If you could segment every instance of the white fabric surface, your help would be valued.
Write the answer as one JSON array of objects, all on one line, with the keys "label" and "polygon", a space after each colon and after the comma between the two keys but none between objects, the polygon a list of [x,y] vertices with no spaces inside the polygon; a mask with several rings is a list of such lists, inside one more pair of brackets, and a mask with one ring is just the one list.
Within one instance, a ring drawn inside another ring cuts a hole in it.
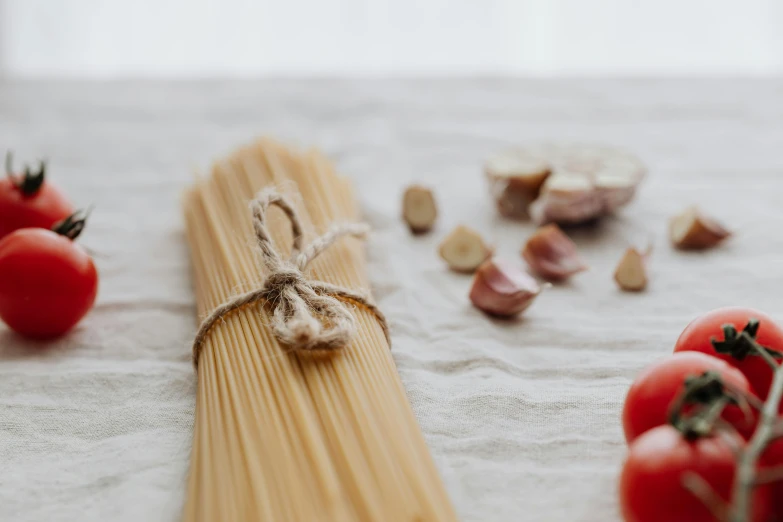
[{"label": "white fabric surface", "polygon": [[[360,81],[356,80],[186,83],[8,83],[0,85],[0,147],[13,147],[19,157],[49,156],[53,180],[65,187],[79,204],[97,206],[82,242],[97,252],[102,281],[98,304],[85,322],[65,340],[46,346],[22,340],[0,326],[0,521],[174,521],[180,515],[187,472],[196,384],[188,352],[196,322],[178,197],[195,167],[263,133],[296,143],[321,146],[355,182],[368,220],[377,229],[370,245],[370,272],[377,298],[391,322],[399,371],[442,474],[463,521],[617,521],[615,483],[624,448],[618,414],[629,381],[642,366],[669,352],[679,331],[694,315],[720,305],[751,304],[783,318],[779,287],[783,282],[780,227],[783,222],[783,81],[515,81],[507,80]],[[467,302],[469,278],[448,272],[434,252],[440,237],[458,222],[473,225],[497,244],[500,254],[514,259],[531,226],[498,220],[483,183],[480,164],[490,153],[508,145],[548,139],[604,142],[628,147],[645,159],[651,170],[637,200],[617,218],[572,233],[593,269],[544,293],[520,322],[490,321]],[[699,203],[737,230],[737,237],[719,250],[703,254],[674,253],[665,240],[666,218],[689,203]],[[436,233],[412,239],[398,219],[401,187],[414,180],[435,186],[442,211]],[[654,237],[650,291],[640,295],[619,293],[610,276],[626,242],[642,243]]]}]

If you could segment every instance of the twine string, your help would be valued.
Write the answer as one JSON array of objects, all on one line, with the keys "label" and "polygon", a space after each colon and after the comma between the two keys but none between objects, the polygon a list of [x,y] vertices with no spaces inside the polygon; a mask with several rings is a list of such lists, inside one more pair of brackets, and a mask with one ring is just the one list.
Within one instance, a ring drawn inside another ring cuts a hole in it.
[{"label": "twine string", "polygon": [[[348,307],[348,303],[369,310],[377,319],[388,341],[391,341],[386,318],[365,293],[309,278],[304,273],[310,263],[345,235],[362,239],[370,232],[367,225],[359,223],[336,225],[302,249],[303,232],[300,218],[290,201],[274,189],[268,189],[259,193],[250,204],[253,226],[263,262],[268,274],[261,287],[239,295],[216,307],[201,323],[193,344],[194,364],[198,365],[200,353],[209,333],[216,323],[235,311],[263,301],[271,310],[270,326],[274,335],[280,343],[299,351],[335,350],[348,346],[356,332],[356,320]],[[284,212],[290,222],[293,236],[292,252],[286,260],[275,248],[266,223],[266,217],[270,206],[276,206]]]}]

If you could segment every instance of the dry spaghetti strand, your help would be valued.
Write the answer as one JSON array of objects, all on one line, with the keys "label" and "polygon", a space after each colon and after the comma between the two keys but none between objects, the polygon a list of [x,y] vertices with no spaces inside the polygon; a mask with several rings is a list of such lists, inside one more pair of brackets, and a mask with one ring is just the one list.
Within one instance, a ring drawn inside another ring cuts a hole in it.
[{"label": "dry spaghetti strand", "polygon": [[[185,522],[261,521],[278,522],[446,522],[457,519],[419,429],[398,376],[384,333],[372,311],[352,306],[357,328],[351,345],[330,354],[296,353],[279,345],[270,328],[270,318],[263,306],[243,308],[218,320],[204,338],[198,371],[199,387],[188,496],[183,516]],[[186,193],[184,207],[188,240],[190,245],[199,318],[205,318],[219,305],[262,284],[266,275],[253,247],[254,232],[247,205],[258,191],[273,185],[293,201],[304,228],[304,245],[334,224],[359,220],[350,182],[337,174],[329,161],[317,152],[296,153],[270,140],[261,140],[213,166],[212,172]],[[344,238],[317,256],[307,274],[314,280],[356,291],[368,288],[363,247],[357,239]],[[269,208],[268,231],[283,256],[288,256],[292,239],[289,221],[279,209]]]}]

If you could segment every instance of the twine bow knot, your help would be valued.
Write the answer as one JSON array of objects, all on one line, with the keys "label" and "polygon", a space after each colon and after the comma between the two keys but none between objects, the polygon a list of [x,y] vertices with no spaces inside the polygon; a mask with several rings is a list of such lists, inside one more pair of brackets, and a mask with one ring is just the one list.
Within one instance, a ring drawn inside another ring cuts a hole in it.
[{"label": "twine bow knot", "polygon": [[[256,238],[268,274],[261,287],[242,294],[217,307],[201,324],[193,344],[194,362],[197,366],[202,345],[213,326],[227,315],[245,306],[263,301],[268,305],[272,312],[270,327],[278,341],[297,350],[335,350],[348,345],[356,331],[356,320],[346,305],[350,303],[368,310],[376,316],[385,335],[389,339],[388,325],[384,316],[365,294],[325,282],[307,278],[304,272],[310,263],[344,235],[364,239],[370,230],[367,225],[354,223],[333,226],[327,233],[315,239],[303,250],[301,222],[296,211],[289,201],[274,189],[268,189],[259,193],[250,204]],[[266,225],[266,214],[272,204],[284,211],[291,224],[293,243],[290,257],[285,260],[275,248]]]}]

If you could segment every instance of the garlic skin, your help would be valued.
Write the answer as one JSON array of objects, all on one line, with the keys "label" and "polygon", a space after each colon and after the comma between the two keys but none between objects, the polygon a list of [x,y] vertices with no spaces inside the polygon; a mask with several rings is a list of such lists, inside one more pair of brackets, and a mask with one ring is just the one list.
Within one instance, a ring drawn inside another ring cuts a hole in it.
[{"label": "garlic skin", "polygon": [[677,248],[683,250],[693,250],[706,249],[717,245],[731,236],[731,232],[715,219],[702,214],[698,208],[694,206],[687,209],[682,213],[671,219],[670,226],[670,238],[673,245]]},{"label": "garlic skin", "polygon": [[483,262],[476,272],[469,295],[472,304],[484,312],[497,317],[512,317],[520,314],[530,306],[541,291],[541,287],[535,279],[519,267],[505,260],[493,258]]},{"label": "garlic skin", "polygon": [[628,248],[621,259],[614,273],[614,279],[620,288],[625,291],[638,292],[643,291],[647,287],[648,281],[646,269],[646,255],[641,253],[636,248]]},{"label": "garlic skin", "polygon": [[403,195],[402,210],[402,216],[404,220],[413,234],[423,234],[428,232],[432,229],[437,218],[437,206],[433,192],[428,188],[418,185],[411,185],[405,191]]},{"label": "garlic skin", "polygon": [[455,228],[442,242],[439,247],[439,253],[442,259],[444,259],[452,270],[464,273],[472,273],[487,259],[492,255],[492,250],[488,247],[479,233],[468,227],[461,225]]},{"label": "garlic skin", "polygon": [[587,270],[588,267],[580,257],[575,243],[555,224],[549,224],[538,229],[526,242],[521,253],[531,270],[543,278],[552,281],[562,281],[577,273]]}]

